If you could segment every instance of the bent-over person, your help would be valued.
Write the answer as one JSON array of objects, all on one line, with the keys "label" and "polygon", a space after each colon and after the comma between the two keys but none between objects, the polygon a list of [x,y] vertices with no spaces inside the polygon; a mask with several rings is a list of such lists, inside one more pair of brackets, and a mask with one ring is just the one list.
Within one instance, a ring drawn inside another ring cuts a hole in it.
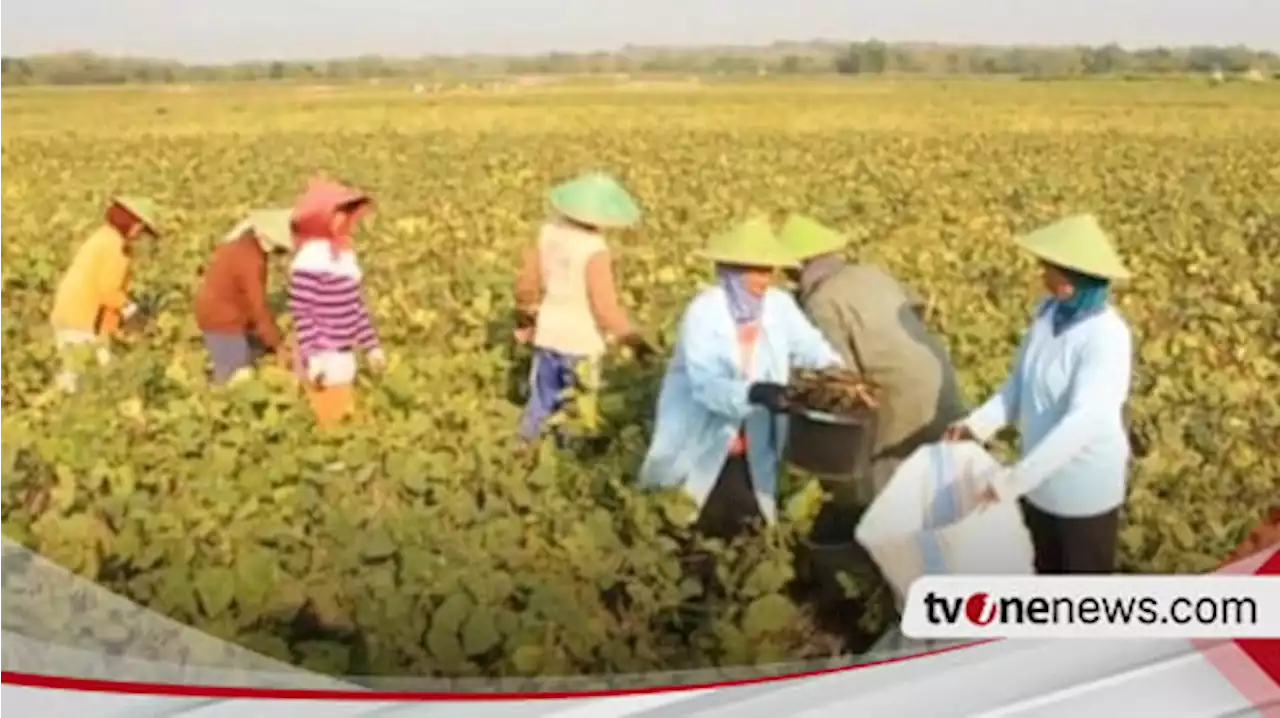
[{"label": "bent-over person", "polygon": [[135,245],[141,238],[158,236],[157,205],[149,197],[113,197],[105,211],[104,222],[78,249],[59,284],[50,318],[57,346],[64,365],[57,377],[57,387],[66,392],[74,392],[78,385],[78,374],[71,356],[79,348],[90,348],[99,365],[106,365],[110,360],[109,341],[119,330],[122,324],[138,313],[138,306],[130,296],[132,265]]},{"label": "bent-over person", "polygon": [[277,354],[283,362],[287,362],[286,345],[267,301],[267,287],[270,256],[289,256],[293,244],[289,209],[257,210],[232,230],[215,249],[205,270],[195,300],[195,316],[212,363],[211,383],[223,384],[240,370],[251,367],[260,354]]},{"label": "bent-over person", "polygon": [[871,475],[855,482],[853,499],[867,506],[892,477],[898,466],[920,446],[941,440],[948,426],[965,415],[966,407],[955,370],[943,341],[925,327],[918,298],[881,268],[874,265],[848,262],[841,256],[848,243],[846,236],[807,217],[792,215],[784,225],[779,238],[800,262],[800,268],[790,273],[798,285],[799,305],[843,357],[845,364],[882,389],[871,461]]}]

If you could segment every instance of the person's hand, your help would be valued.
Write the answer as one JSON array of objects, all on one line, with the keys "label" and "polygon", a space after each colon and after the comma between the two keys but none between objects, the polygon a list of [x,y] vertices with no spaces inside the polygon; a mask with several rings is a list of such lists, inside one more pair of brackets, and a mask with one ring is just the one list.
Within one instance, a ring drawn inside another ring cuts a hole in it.
[{"label": "person's hand", "polygon": [[638,334],[633,334],[625,336],[621,341],[621,344],[631,349],[635,357],[638,361],[645,362],[649,360],[657,353],[655,348],[643,337]]},{"label": "person's hand", "polygon": [[370,369],[375,373],[381,373],[387,368],[387,358],[384,350],[379,347],[369,351],[366,356]]},{"label": "person's hand", "polygon": [[790,404],[787,395],[787,387],[781,384],[766,382],[752,384],[748,392],[748,401],[752,404],[761,406],[774,413],[781,413],[786,411]]},{"label": "person's hand", "polygon": [[977,441],[976,437],[968,426],[962,423],[958,422],[947,427],[943,435],[943,440],[954,442]]},{"label": "person's hand", "polygon": [[978,498],[979,505],[991,505],[999,502],[999,497],[993,484],[987,483],[980,492]]},{"label": "person's hand", "polygon": [[527,310],[517,309],[515,313],[515,327],[513,331],[513,338],[518,345],[526,345],[532,342],[535,333],[536,325],[536,313]]},{"label": "person's hand", "polygon": [[982,507],[996,504],[1003,500],[1007,500],[1014,485],[1013,481],[1014,471],[1011,467],[998,467],[981,477],[977,477],[977,498],[978,506]]},{"label": "person's hand", "polygon": [[532,330],[536,324],[536,313],[525,310],[516,310],[516,327],[517,331],[522,330]]},{"label": "person's hand", "polygon": [[279,365],[286,370],[291,368],[293,357],[293,350],[291,345],[287,343],[280,343],[275,350],[275,358]]},{"label": "person's hand", "polygon": [[313,358],[307,362],[306,373],[309,380],[316,388],[323,388],[325,384],[324,380],[325,378],[322,364]]}]

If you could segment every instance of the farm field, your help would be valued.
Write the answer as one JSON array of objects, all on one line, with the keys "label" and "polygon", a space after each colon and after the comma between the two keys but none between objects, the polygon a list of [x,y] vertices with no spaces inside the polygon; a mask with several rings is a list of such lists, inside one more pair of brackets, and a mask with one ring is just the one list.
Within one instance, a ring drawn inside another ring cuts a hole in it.
[{"label": "farm field", "polygon": [[[415,95],[408,86],[350,87],[246,86],[113,90],[28,89],[4,92],[3,197],[3,531],[65,567],[171,617],[277,658],[338,674],[479,678],[651,673],[830,658],[841,650],[835,631],[793,588],[793,553],[815,518],[817,499],[803,477],[790,477],[781,524],[756,543],[723,548],[726,594],[677,611],[703,588],[683,580],[675,549],[688,508],[673,496],[639,494],[631,485],[644,451],[662,367],[610,356],[598,408],[612,441],[600,456],[543,453],[533,469],[516,459],[511,286],[519,249],[533,238],[549,185],[589,167],[615,172],[647,210],[641,228],[612,237],[627,307],[666,346],[687,300],[711,272],[690,250],[746,213],[803,211],[849,232],[858,258],[881,263],[928,298],[931,322],[946,337],[970,402],[981,401],[1003,378],[1038,289],[1035,269],[1012,247],[1012,234],[1073,211],[1094,211],[1111,231],[1135,274],[1116,299],[1134,329],[1139,354],[1129,415],[1135,454],[1120,548],[1124,571],[1199,573],[1220,564],[1280,496],[1280,269],[1280,90],[1268,86],[1093,82],[887,81],[628,88],[590,87]],[[362,385],[360,417],[333,435],[318,435],[289,375],[273,368],[225,390],[206,387],[204,353],[191,310],[199,269],[215,241],[253,207],[289,204],[318,169],[373,192],[379,207],[357,234],[372,307],[392,363],[387,373]],[[151,195],[168,207],[165,236],[142,251],[133,287],[155,318],[71,401],[48,391],[56,366],[47,315],[59,274],[113,192]],[[868,609],[861,631],[873,634],[887,616]],[[863,603],[880,607],[882,590],[863,582]],[[74,624],[77,616],[53,613],[32,620]]]}]

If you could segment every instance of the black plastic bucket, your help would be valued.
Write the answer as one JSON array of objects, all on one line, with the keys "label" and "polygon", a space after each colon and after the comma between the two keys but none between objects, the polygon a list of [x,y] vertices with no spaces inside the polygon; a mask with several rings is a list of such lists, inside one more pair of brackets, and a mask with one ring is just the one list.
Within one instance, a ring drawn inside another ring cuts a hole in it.
[{"label": "black plastic bucket", "polygon": [[789,463],[822,479],[830,481],[852,481],[869,476],[875,436],[875,411],[867,407],[850,414],[838,415],[799,408],[790,412],[786,457]]}]

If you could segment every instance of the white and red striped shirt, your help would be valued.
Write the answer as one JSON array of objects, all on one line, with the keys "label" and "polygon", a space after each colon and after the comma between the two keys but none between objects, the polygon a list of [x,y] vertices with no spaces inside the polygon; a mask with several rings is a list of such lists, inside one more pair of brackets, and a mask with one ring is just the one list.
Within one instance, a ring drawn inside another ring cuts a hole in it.
[{"label": "white and red striped shirt", "polygon": [[303,360],[322,352],[347,351],[357,348],[368,350],[379,346],[379,340],[362,295],[362,272],[352,251],[344,250],[335,257],[327,240],[319,239],[306,241],[294,255],[290,271],[288,291],[290,310],[293,316],[298,350]]}]

